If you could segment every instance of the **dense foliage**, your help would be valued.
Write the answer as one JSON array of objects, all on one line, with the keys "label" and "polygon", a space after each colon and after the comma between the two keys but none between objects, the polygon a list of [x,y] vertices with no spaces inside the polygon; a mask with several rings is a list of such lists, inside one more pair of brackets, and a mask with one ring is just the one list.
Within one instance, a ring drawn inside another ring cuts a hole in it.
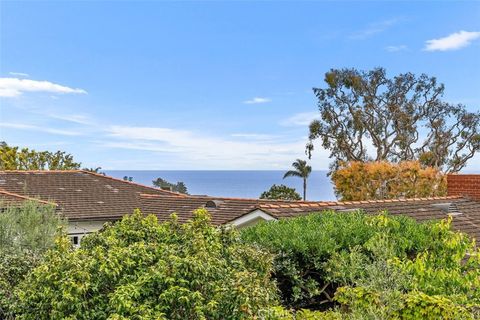
[{"label": "dense foliage", "polygon": [[64,221],[57,215],[54,206],[40,205],[36,202],[26,202],[20,206],[7,206],[0,214],[0,319],[8,318],[12,317],[12,306],[16,300],[14,296],[14,289],[35,266],[39,264],[46,250],[53,246],[55,237],[61,234]]},{"label": "dense foliage", "polygon": [[5,142],[0,142],[0,170],[70,170],[79,169],[81,164],[74,161],[73,156],[63,151],[49,152],[51,151],[37,151],[32,149],[15,147],[8,146]]},{"label": "dense foliage", "polygon": [[392,78],[387,77],[385,69],[377,68],[366,72],[353,69],[333,69],[325,74],[326,88],[313,88],[317,98],[321,119],[313,121],[310,125],[310,142],[307,146],[307,151],[312,152],[314,140],[319,139],[323,148],[330,151],[330,157],[334,159],[333,169],[342,161],[389,161],[393,162],[419,160],[422,164],[434,167],[446,172],[457,172],[464,168],[469,160],[480,150],[480,112],[470,112],[462,105],[455,105],[442,100],[445,85],[437,83],[437,80],[424,74],[417,76],[411,73],[400,74]]},{"label": "dense foliage", "polygon": [[392,199],[401,197],[410,198],[421,197],[442,196],[446,194],[446,176],[436,168],[423,166],[417,161],[406,161],[398,163],[393,163],[384,161],[372,162],[356,162],[342,163],[340,166],[331,176],[337,198],[348,201],[353,200]]},{"label": "dense foliage", "polygon": [[291,188],[282,184],[278,185],[274,184],[270,189],[264,192],[260,195],[260,199],[282,200],[301,200],[302,198],[296,191],[294,188]]},{"label": "dense foliage", "polygon": [[184,194],[188,194],[188,191],[186,186],[184,182],[179,181],[181,182],[172,183],[165,180],[161,178],[157,178],[156,180],[152,181],[153,185],[159,188],[166,189],[168,189],[174,192],[176,192]]},{"label": "dense foliage", "polygon": [[18,301],[17,310],[19,319],[211,319],[250,319],[276,302],[276,290],[270,279],[272,257],[267,253],[240,242],[236,230],[229,228],[216,228],[210,225],[208,213],[203,209],[196,212],[193,221],[180,225],[173,216],[171,221],[160,224],[155,216],[143,217],[139,211],[112,226],[108,226],[101,232],[83,238],[80,249],[74,250],[68,240],[61,238],[53,251],[48,253],[43,264],[36,268],[21,286],[17,293]]},{"label": "dense foliage", "polygon": [[433,318],[453,319],[472,318],[480,315],[480,257],[472,241],[465,235],[451,230],[449,220],[433,223],[419,224],[409,217],[381,215],[371,216],[360,213],[342,213],[326,212],[307,216],[260,224],[243,230],[241,235],[245,241],[269,250],[276,255],[274,262],[274,276],[281,291],[283,304],[287,307],[296,309],[305,308],[325,310],[341,306],[340,311],[329,310],[333,319],[340,312],[345,316],[363,319],[377,319],[400,318],[406,319]]}]

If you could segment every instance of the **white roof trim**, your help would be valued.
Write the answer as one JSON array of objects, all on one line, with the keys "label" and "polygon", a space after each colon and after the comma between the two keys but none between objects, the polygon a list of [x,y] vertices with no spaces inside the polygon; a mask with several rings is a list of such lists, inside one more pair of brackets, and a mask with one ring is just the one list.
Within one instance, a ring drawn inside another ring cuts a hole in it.
[{"label": "white roof trim", "polygon": [[231,224],[237,227],[241,227],[244,225],[256,220],[261,219],[268,221],[273,220],[277,220],[276,218],[259,209],[257,209],[245,215],[230,222],[230,224]]}]

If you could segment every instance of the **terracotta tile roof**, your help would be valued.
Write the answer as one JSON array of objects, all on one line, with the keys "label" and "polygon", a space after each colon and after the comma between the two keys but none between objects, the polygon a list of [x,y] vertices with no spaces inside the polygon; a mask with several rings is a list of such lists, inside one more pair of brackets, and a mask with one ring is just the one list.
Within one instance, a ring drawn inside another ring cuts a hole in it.
[{"label": "terracotta tile roof", "polygon": [[19,205],[26,201],[34,201],[43,204],[45,204],[57,206],[57,204],[52,202],[44,201],[39,199],[28,197],[13,193],[8,192],[0,189],[0,207],[14,205]]},{"label": "terracotta tile roof", "polygon": [[100,219],[118,217],[131,212],[136,208],[140,208],[139,197],[141,193],[149,193],[174,197],[183,197],[183,195],[114,178],[80,170],[71,171],[0,171],[0,191],[15,194],[19,197],[37,198],[44,201],[57,203],[61,211],[69,220]]},{"label": "terracotta tile roof", "polygon": [[182,195],[85,171],[0,171],[0,199],[15,202],[23,199],[37,198],[43,201],[56,203],[63,214],[70,220],[116,220],[138,208],[144,212],[156,214],[160,220],[167,220],[170,214],[175,212],[182,223],[192,217],[193,211],[210,203],[215,205],[207,208],[212,216],[212,222],[217,225],[230,222],[258,209],[267,213],[278,219],[327,210],[346,212],[359,209],[372,214],[385,210],[394,215],[400,214],[412,217],[419,221],[446,218],[448,213],[445,209],[450,204],[454,204],[460,215],[453,215],[453,227],[480,239],[480,201],[460,196],[404,199],[336,202],[332,201],[288,201]]}]

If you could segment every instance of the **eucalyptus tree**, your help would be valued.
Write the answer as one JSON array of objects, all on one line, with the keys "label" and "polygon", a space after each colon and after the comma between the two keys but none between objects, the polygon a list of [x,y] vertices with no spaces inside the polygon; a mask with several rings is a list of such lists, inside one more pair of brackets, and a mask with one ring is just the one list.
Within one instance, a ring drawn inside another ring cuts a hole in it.
[{"label": "eucalyptus tree", "polygon": [[401,74],[389,79],[384,68],[377,68],[370,71],[359,71],[355,69],[333,69],[325,74],[326,87],[312,89],[318,100],[320,119],[311,122],[307,152],[310,158],[314,141],[318,139],[334,160],[330,169],[335,170],[341,162],[360,161],[385,161],[396,162],[418,160],[424,165],[433,167],[445,172],[457,172],[466,166],[468,160],[474,156],[480,148],[480,111],[468,111],[464,105],[449,103],[442,99],[445,87],[434,78],[421,73],[420,77],[410,73]]}]

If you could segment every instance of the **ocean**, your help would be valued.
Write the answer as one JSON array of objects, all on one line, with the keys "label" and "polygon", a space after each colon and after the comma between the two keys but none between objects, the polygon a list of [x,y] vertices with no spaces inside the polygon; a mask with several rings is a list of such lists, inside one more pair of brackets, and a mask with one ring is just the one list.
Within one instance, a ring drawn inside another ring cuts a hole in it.
[{"label": "ocean", "polygon": [[[231,197],[250,198],[258,198],[262,192],[266,191],[274,184],[283,184],[296,189],[299,194],[302,194],[302,179],[294,177],[283,179],[284,171],[205,171],[201,170],[193,171],[171,171],[157,170],[153,171],[141,170],[105,170],[105,174],[118,178],[122,178],[126,176],[132,177],[134,182],[140,183],[148,186],[152,186],[152,181],[160,177],[172,183],[182,181],[186,184],[189,194]],[[307,200],[336,200],[332,185],[326,171],[313,171],[310,176],[307,183]]]}]

